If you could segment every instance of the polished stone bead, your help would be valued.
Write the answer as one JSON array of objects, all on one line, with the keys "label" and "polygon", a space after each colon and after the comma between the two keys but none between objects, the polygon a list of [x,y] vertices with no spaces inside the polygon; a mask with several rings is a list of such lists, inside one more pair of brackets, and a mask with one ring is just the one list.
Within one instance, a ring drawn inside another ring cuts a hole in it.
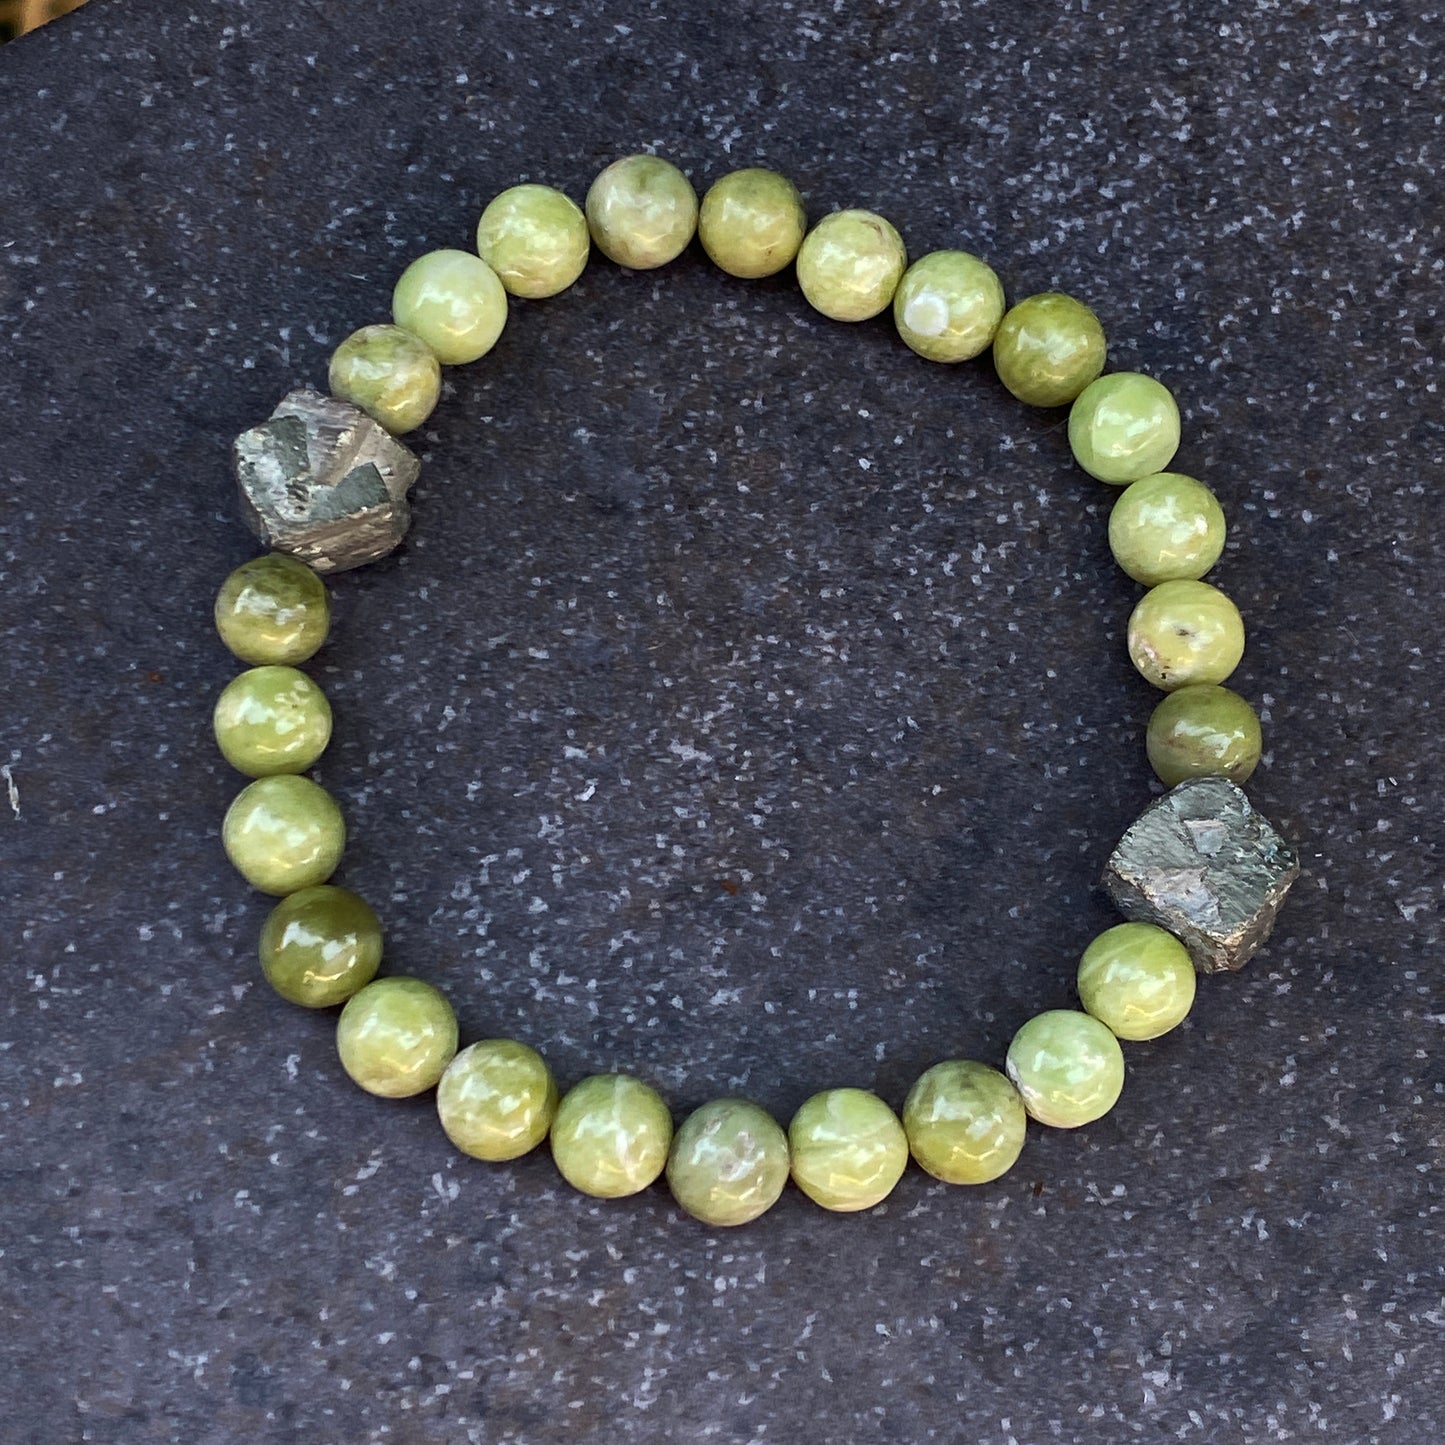
[{"label": "polished stone bead", "polygon": [[394,323],[420,338],[443,365],[460,365],[472,362],[487,354],[497,342],[509,317],[506,291],[496,273],[478,254],[454,249],[442,249],[419,256],[405,269],[394,288],[392,306]]},{"label": "polished stone bead", "polygon": [[613,162],[597,175],[586,197],[585,211],[594,244],[612,261],[634,270],[655,269],[673,260],[685,250],[696,231],[699,209],[695,191],[681,170],[661,157],[639,153]]},{"label": "polished stone bead", "polygon": [[223,756],[233,767],[253,778],[277,774],[302,772],[316,761],[324,751],[331,735],[332,713],[324,692],[305,674],[291,667],[263,666],[241,673],[221,692],[213,711],[213,731]]},{"label": "polished stone bead", "polygon": [[962,251],[947,250],[930,253],[912,264],[904,274],[893,299],[893,313],[899,336],[913,351],[928,360],[951,363],[974,358],[990,346],[1004,313],[1005,299],[1002,284],[993,269],[976,256]]},{"label": "polished stone bead", "polygon": [[1244,623],[1234,603],[1213,585],[1201,581],[1183,580],[1161,583],[1143,596],[1132,612],[1127,625],[1127,649],[1132,662],[1142,677],[1167,692],[1195,684],[1222,683],[1233,673],[1242,658],[1245,644]]},{"label": "polished stone bead", "polygon": [[1121,493],[1111,512],[1108,531],[1110,548],[1118,565],[1132,578],[1150,587],[1169,580],[1195,580],[1203,577],[1218,560],[1227,538],[1224,514],[1214,494],[1199,481],[1177,473],[1160,472],[1136,480]]},{"label": "polished stone bead", "polygon": [[676,1202],[688,1213],[706,1224],[721,1227],[741,1225],[761,1215],[777,1201],[789,1177],[789,1151],[787,1137],[773,1118],[757,1105],[743,1099],[725,1098],[708,1102],[688,1116],[673,1139],[666,1170],[668,1183]]},{"label": "polished stone bead", "polygon": [[908,1160],[908,1140],[895,1112],[875,1094],[860,1089],[842,1088],[816,1093],[801,1105],[789,1125],[788,1140],[793,1180],[807,1196],[822,1207],[837,1212],[853,1212],[870,1209],[886,1198],[900,1180]]},{"label": "polished stone bead", "polygon": [[1055,407],[1069,404],[1102,373],[1106,357],[1106,340],[1096,313],[1074,298],[1062,293],[1040,293],[1018,302],[1003,316],[993,341],[993,360],[1000,380],[1015,397],[1029,405]]},{"label": "polished stone bead", "polygon": [[1177,939],[1156,925],[1134,922],[1114,926],[1094,938],[1083,954],[1077,971],[1077,986],[1084,1009],[1108,1027],[1120,1039],[1138,1041],[1154,1039],[1176,1027],[1188,1015],[1196,993],[1196,971],[1187,950]]},{"label": "polished stone bead", "polygon": [[539,1145],[547,1136],[559,1103],[559,1092],[550,1069],[540,1055],[530,1047],[514,1040],[492,1039],[476,1042],[456,1055],[438,1084],[437,1107],[442,1127],[453,1144],[467,1156],[497,1163],[517,1158]]},{"label": "polished stone bead", "polygon": [[441,392],[441,369],[436,357],[421,339],[397,325],[370,325],[354,332],[336,348],[330,360],[328,383],[333,395],[359,407],[393,435],[408,433],[423,423],[433,413]]},{"label": "polished stone bead", "polygon": [[1117,1038],[1107,1027],[1089,1014],[1071,1010],[1052,1010],[1032,1018],[1015,1035],[1007,1051],[1006,1072],[1022,1098],[1029,1116],[1048,1126],[1072,1129],[1097,1120],[1111,1109],[1121,1093],[1124,1079],[1124,1060]]},{"label": "polished stone bead", "polygon": [[914,1160],[931,1176],[951,1184],[982,1184],[998,1178],[1014,1165],[1025,1142],[1027,1114],[1018,1091],[1001,1072],[971,1060],[951,1060],[933,1066],[916,1081],[904,1103],[903,1124]]},{"label": "polished stone bead", "polygon": [[496,273],[508,293],[532,300],[555,296],[575,283],[585,268],[591,248],[587,220],[581,208],[560,190],[541,184],[521,184],[503,191],[486,206],[477,226],[477,251]]},{"label": "polished stone bead", "polygon": [[438,989],[416,978],[399,976],[374,980],[352,996],[343,1009],[337,1027],[337,1050],[344,1070],[360,1087],[375,1095],[391,1098],[410,1097],[424,1092],[436,1085],[457,1051],[458,1024],[452,1007]]},{"label": "polished stone bead", "polygon": [[355,893],[330,885],[318,885],[290,894],[277,904],[263,925],[258,948],[264,977],[282,997],[303,1007],[320,1008],[341,1004],[373,979],[381,962],[383,942],[380,923],[371,908]]},{"label": "polished stone bead", "polygon": [[225,579],[214,604],[214,622],[223,644],[241,660],[255,665],[294,664],[307,660],[321,647],[329,631],[330,607],[327,588],[315,571],[297,558],[281,553],[270,553],[241,564]]},{"label": "polished stone bead", "polygon": [[307,778],[291,775],[263,777],[245,787],[228,808],[222,827],[223,846],[230,861],[252,886],[272,895],[285,895],[326,882],[339,863],[345,844],[345,825],[337,804],[322,788]]},{"label": "polished stone bead", "polygon": [[806,300],[823,315],[839,321],[860,321],[878,315],[891,304],[907,265],[907,253],[899,232],[885,218],[867,210],[849,209],[826,215],[806,236],[797,256],[797,276]]},{"label": "polished stone bead", "polygon": [[1159,381],[1139,373],[1121,372],[1104,375],[1089,384],[1071,405],[1068,422],[1068,436],[1073,455],[1080,466],[1096,479],[1113,484],[1125,484],[1165,469],[1179,447],[1180,417],[1173,395]]},{"label": "polished stone bead", "polygon": [[1154,710],[1147,728],[1147,756],[1157,776],[1171,788],[1187,778],[1218,775],[1242,785],[1254,772],[1263,750],[1259,717],[1247,700],[1231,690],[1211,683],[1181,687],[1164,698]]},{"label": "polished stone bead", "polygon": [[574,1086],[561,1098],[551,1129],[551,1149],[558,1169],[571,1185],[582,1193],[601,1198],[617,1198],[635,1194],[655,1181],[666,1165],[673,1132],[668,1107],[654,1089],[629,1075],[608,1074],[588,1077]]},{"label": "polished stone bead", "polygon": [[712,261],[731,276],[752,279],[775,274],[794,262],[806,230],[806,215],[800,193],[788,179],[768,169],[750,168],[734,171],[714,183],[703,197],[697,230],[704,249]]}]

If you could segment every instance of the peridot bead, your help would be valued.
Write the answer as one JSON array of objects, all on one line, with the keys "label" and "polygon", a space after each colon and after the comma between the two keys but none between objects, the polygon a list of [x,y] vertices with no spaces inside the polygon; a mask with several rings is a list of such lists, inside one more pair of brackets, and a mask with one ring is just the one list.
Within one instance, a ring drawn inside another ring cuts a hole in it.
[{"label": "peridot bead", "polygon": [[222,825],[222,843],[230,861],[252,886],[272,895],[285,895],[326,882],[339,863],[345,844],[345,824],[337,804],[321,787],[307,778],[291,775],[262,777],[244,788],[229,807]]},{"label": "peridot bead", "polygon": [[214,615],[215,625],[224,645],[241,660],[255,665],[300,663],[315,654],[327,637],[330,617],[329,597],[322,579],[301,560],[284,553],[270,553],[241,564],[226,578],[215,600]]},{"label": "peridot bead", "polygon": [[908,1140],[894,1111],[874,1093],[854,1088],[840,1088],[817,1093],[800,1105],[789,1126],[788,1137],[792,1177],[800,1189],[818,1205],[836,1212],[854,1212],[872,1208],[886,1198],[901,1178],[908,1159]]},{"label": "peridot bead", "polygon": [[1227,536],[1224,514],[1212,491],[1197,480],[1177,473],[1161,472],[1136,480],[1122,492],[1111,511],[1108,533],[1111,550],[1119,566],[1132,578],[1150,587],[1169,580],[1195,580],[1203,577],[1220,557]]},{"label": "peridot bead", "polygon": [[525,1044],[513,1040],[491,1039],[474,1043],[455,1056],[438,1084],[437,1105],[441,1125],[452,1143],[467,1156],[497,1163],[514,1159],[530,1151],[548,1135],[560,1099],[551,1070],[537,1052]]},{"label": "peridot bead", "polygon": [[1201,683],[1223,683],[1242,660],[1245,642],[1243,621],[1233,602],[1218,589],[1202,581],[1181,580],[1162,583],[1148,591],[1135,607],[1127,625],[1127,649],[1135,667],[1152,684],[1166,691]]},{"label": "peridot bead", "polygon": [[806,300],[823,315],[839,321],[861,321],[880,314],[892,301],[907,265],[906,248],[897,230],[881,216],[867,210],[851,209],[828,214],[806,235],[797,257],[797,276]]},{"label": "peridot bead", "polygon": [[396,324],[420,338],[442,364],[459,365],[475,361],[493,348],[507,321],[507,294],[496,274],[479,255],[454,249],[441,249],[420,256],[409,265],[398,280],[393,293],[393,316]]},{"label": "peridot bead", "polygon": [[1029,1115],[1043,1124],[1063,1128],[1079,1127],[1103,1116],[1117,1102],[1124,1080],[1124,1059],[1117,1039],[1110,1029],[1089,1014],[1071,1010],[1052,1010],[1030,1019],[1015,1035],[1007,1051],[1006,1072],[1022,1098]]},{"label": "peridot bead", "polygon": [[998,1178],[1014,1165],[1023,1147],[1026,1133],[1026,1111],[1019,1093],[1003,1074],[983,1064],[968,1060],[950,1060],[931,1067],[916,1081],[905,1100],[903,1123],[913,1157],[927,1173],[945,1182],[955,1184],[982,1184]]},{"label": "peridot bead", "polygon": [[724,1228],[744,1224],[761,1215],[778,1200],[789,1174],[789,1144],[780,1126],[760,1107],[743,1099],[725,1098],[706,1103],[687,1117],[673,1140],[667,1164],[667,1180],[675,1200],[687,1212],[707,1224]]},{"label": "peridot bead", "polygon": [[598,1198],[618,1198],[634,1194],[650,1185],[666,1167],[673,1130],[668,1108],[656,1091],[641,1081],[628,1075],[610,1074],[584,1078],[561,1098],[550,1132],[553,1157],[564,1178],[578,1191]]},{"label": "peridot bead", "polygon": [[586,197],[585,210],[593,241],[610,260],[635,270],[655,269],[673,260],[689,245],[697,226],[698,204],[695,192],[684,174],[675,166],[660,157],[640,153],[613,162],[597,175]]},{"label": "peridot bead", "polygon": [[377,916],[356,893],[329,885],[321,885],[294,892],[277,904],[263,925],[258,950],[264,977],[282,997],[305,1008],[322,1008],[342,1003],[375,977],[382,955],[382,932]]},{"label": "peridot bead", "polygon": [[337,1025],[337,1050],[344,1070],[358,1085],[372,1094],[390,1098],[411,1097],[434,1087],[456,1053],[459,1027],[451,1005],[435,987],[411,977],[388,977],[373,981],[352,996],[344,1007]]},{"label": "peridot bead", "polygon": [[806,216],[799,190],[785,177],[760,167],[735,171],[714,182],[702,200],[697,233],[706,252],[712,261],[731,276],[752,279],[776,274],[795,260],[806,230]]},{"label": "peridot bead", "polygon": [[1015,304],[1003,317],[993,341],[993,360],[1001,382],[1015,397],[1029,405],[1053,407],[1070,404],[1102,371],[1106,357],[1106,342],[1102,326],[1092,310],[1074,298],[1062,293],[1039,293]]},{"label": "peridot bead", "polygon": [[893,314],[899,335],[908,346],[925,359],[942,362],[959,362],[976,356],[990,346],[1004,312],[1005,300],[1002,284],[993,269],[975,255],[961,251],[949,250],[930,253],[912,264],[904,274],[893,299]]},{"label": "peridot bead", "polygon": [[1131,922],[1115,926],[1098,935],[1085,950],[1078,968],[1077,981],[1080,998],[1087,1012],[1108,1027],[1117,1038],[1137,1041],[1156,1038],[1177,1026],[1187,1016],[1195,996],[1196,970],[1185,947],[1168,932],[1149,923]]},{"label": "peridot bead", "polygon": [[1177,450],[1180,439],[1180,416],[1173,396],[1163,384],[1139,372],[1118,372],[1099,377],[1085,388],[1071,406],[1068,423],[1069,442],[1077,463],[1092,476],[1109,484],[1125,484],[1165,469]]},{"label": "peridot bead", "polygon": [[427,345],[417,336],[399,326],[383,324],[363,327],[350,335],[334,350],[329,367],[329,385],[333,395],[362,409],[393,435],[405,434],[423,423],[435,409],[441,390],[440,362]]},{"label": "peridot bead", "polygon": [[222,754],[234,768],[251,777],[303,772],[320,757],[329,741],[332,723],[331,709],[323,691],[305,674],[291,667],[267,666],[250,669],[233,679],[221,693],[213,711],[213,731]]},{"label": "peridot bead", "polygon": [[507,189],[494,198],[483,211],[477,227],[477,249],[510,294],[531,299],[551,297],[570,287],[581,275],[589,258],[590,242],[587,220],[580,207],[561,191],[541,184],[522,184]]},{"label": "peridot bead", "polygon": [[1161,701],[1152,714],[1147,728],[1147,756],[1158,777],[1169,787],[1197,776],[1224,776],[1241,786],[1252,774],[1259,761],[1262,749],[1260,720],[1251,705],[1237,693],[1215,684],[1199,684],[1178,688]]}]

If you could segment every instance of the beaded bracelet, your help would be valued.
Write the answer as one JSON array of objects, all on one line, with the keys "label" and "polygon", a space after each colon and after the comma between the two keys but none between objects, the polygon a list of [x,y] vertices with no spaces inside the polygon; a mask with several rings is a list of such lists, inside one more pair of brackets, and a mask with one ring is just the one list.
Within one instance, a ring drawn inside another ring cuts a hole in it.
[{"label": "beaded bracelet", "polygon": [[[969,1185],[998,1179],[1021,1154],[1027,1120],[1070,1129],[1101,1118],[1119,1098],[1125,1073],[1120,1041],[1158,1038],[1187,1016],[1198,972],[1238,968],[1265,939],[1299,865],[1290,848],[1240,791],[1261,755],[1260,721],[1246,700],[1222,685],[1241,660],[1245,638],[1238,610],[1203,577],[1222,554],[1225,518],[1211,490],[1168,468],[1180,440],[1179,409],[1163,384],[1138,372],[1104,374],[1105,336],[1095,313],[1067,294],[1036,294],[1007,309],[999,277],[977,256],[945,249],[909,264],[899,232],[869,210],[836,211],[808,230],[801,195],[785,177],[754,167],[723,176],[699,203],[685,175],[662,158],[636,154],[602,170],[581,209],[558,190],[529,183],[502,192],[480,216],[476,252],[436,250],[412,262],[394,288],[393,324],[365,326],[337,347],[329,367],[330,396],[298,391],[234,444],[235,468],[248,521],[270,552],[240,566],[220,588],[214,618],[224,644],[250,667],[224,689],[214,709],[214,732],[225,759],[253,780],[232,802],[221,830],[228,858],[254,887],[281,898],[260,932],[260,966],[281,997],[311,1009],[342,1005],[336,1041],[343,1068],[366,1091],[392,1098],[435,1090],[441,1125],[458,1150],[485,1161],[516,1159],[548,1138],[559,1171],[578,1191],[605,1199],[638,1193],[663,1173],[680,1207],[710,1225],[740,1225],[769,1209],[790,1177],[816,1203],[836,1212],[869,1209],[890,1194],[911,1156],[935,1179]],[[1081,1010],[1050,1010],[1024,1023],[1009,1044],[1004,1073],[971,1059],[940,1062],[916,1080],[899,1116],[873,1092],[832,1088],[807,1099],[785,1130],[755,1103],[729,1097],[702,1105],[677,1128],[657,1091],[628,1074],[595,1074],[561,1095],[547,1063],[525,1042],[487,1038],[458,1051],[457,1017],[439,990],[414,977],[379,977],[382,928],[362,898],[328,882],[340,860],[346,831],[337,803],[303,774],[327,747],[332,717],[326,695],[298,668],[327,638],[330,599],[319,574],[358,566],[392,551],[409,527],[407,496],[420,464],[395,438],[426,421],[439,398],[441,367],[478,360],[498,341],[511,296],[554,297],[581,276],[592,244],[625,268],[652,269],[677,258],[696,235],[715,264],[736,278],[768,277],[793,264],[807,302],[829,319],[860,322],[891,308],[900,338],[924,359],[955,364],[990,350],[1001,383],[1025,404],[1069,408],[1068,444],[1085,472],[1122,490],[1109,518],[1109,545],[1122,570],[1148,588],[1128,619],[1127,650],[1139,673],[1166,693],[1147,724],[1147,758],[1169,791],[1149,805],[1110,856],[1103,883],[1126,919],[1091,942],[1077,968]]]}]

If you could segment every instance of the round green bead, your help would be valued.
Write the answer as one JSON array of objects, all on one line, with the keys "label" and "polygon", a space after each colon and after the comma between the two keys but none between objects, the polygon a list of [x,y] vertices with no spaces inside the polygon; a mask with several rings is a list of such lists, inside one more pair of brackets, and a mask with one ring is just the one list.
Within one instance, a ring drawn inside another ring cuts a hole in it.
[{"label": "round green bead", "polygon": [[598,1198],[619,1198],[634,1194],[650,1185],[666,1167],[673,1130],[668,1107],[654,1089],[630,1075],[607,1074],[584,1078],[561,1098],[551,1129],[551,1149],[559,1171],[578,1191]]},{"label": "round green bead", "polygon": [[806,213],[798,189],[786,178],[767,169],[747,168],[727,174],[712,185],[702,200],[697,233],[706,252],[712,261],[730,275],[750,279],[776,274],[795,260],[806,230]]},{"label": "round green bead", "polygon": [[1092,941],[1081,958],[1077,978],[1079,996],[1087,1012],[1108,1027],[1117,1038],[1136,1041],[1156,1038],[1177,1026],[1188,1015],[1196,993],[1196,970],[1184,945],[1169,933],[1149,923],[1129,922],[1107,929]]},{"label": "round green bead", "polygon": [[826,215],[805,238],[797,256],[797,276],[805,297],[816,310],[835,321],[861,321],[877,315],[891,304],[907,265],[907,253],[899,232],[883,217],[867,210],[849,209]]},{"label": "round green bead", "polygon": [[531,299],[551,297],[570,287],[584,271],[590,251],[588,224],[582,209],[560,190],[540,184],[523,184],[506,189],[490,202],[481,215],[477,229],[477,249],[510,294]]},{"label": "round green bead", "polygon": [[1090,383],[1071,405],[1068,422],[1069,443],[1076,461],[1087,473],[1109,484],[1125,484],[1163,470],[1176,453],[1180,439],[1180,416],[1173,396],[1163,384],[1141,373],[1120,372],[1102,376]]},{"label": "round green bead", "polygon": [[291,775],[263,776],[243,789],[229,807],[222,824],[222,840],[226,854],[238,871],[256,888],[272,895],[285,895],[326,882],[339,863],[345,844],[345,824],[337,804],[321,787],[307,778]]},{"label": "round green bead", "polygon": [[473,362],[493,349],[507,321],[507,293],[496,274],[479,255],[455,249],[441,249],[420,256],[409,265],[398,280],[393,293],[393,318],[397,325],[419,337],[443,365],[458,365]]},{"label": "round green bead", "polygon": [[320,577],[302,561],[285,553],[270,553],[241,564],[225,580],[214,603],[214,623],[224,645],[241,660],[254,665],[299,663],[313,656],[328,636],[330,616],[329,595]]},{"label": "round green bead", "polygon": [[1243,621],[1233,602],[1218,589],[1202,581],[1181,580],[1162,583],[1148,591],[1135,607],[1127,625],[1127,649],[1135,667],[1153,685],[1169,692],[1193,684],[1224,682],[1242,660],[1245,643]]},{"label": "round green bead", "polygon": [[802,1104],[789,1124],[788,1139],[793,1181],[815,1203],[835,1212],[852,1212],[870,1209],[887,1197],[901,1177],[908,1159],[908,1142],[902,1125],[890,1107],[874,1093],[854,1088],[842,1088],[816,1093]]},{"label": "round green bead", "polygon": [[1178,688],[1161,701],[1149,720],[1146,743],[1148,758],[1157,776],[1170,788],[1193,776],[1225,776],[1241,786],[1255,770],[1262,752],[1262,735],[1258,716],[1247,700],[1229,689],[1210,683]]},{"label": "round green bead", "polygon": [[1119,566],[1132,578],[1150,587],[1169,580],[1197,580],[1206,574],[1222,554],[1227,532],[1223,511],[1211,490],[1191,477],[1162,471],[1135,481],[1122,492],[1111,511],[1108,533],[1111,550]]},{"label": "round green bead", "polygon": [[329,386],[333,395],[362,409],[395,436],[418,428],[432,413],[441,395],[441,371],[438,359],[421,339],[399,326],[384,324],[364,327],[354,332],[334,350],[329,367]]},{"label": "round green bead", "polygon": [[707,1224],[722,1227],[741,1225],[758,1217],[777,1201],[789,1177],[789,1151],[787,1137],[773,1118],[757,1105],[743,1099],[725,1098],[706,1103],[687,1117],[673,1140],[667,1164],[667,1180],[675,1200],[688,1213]]},{"label": "round green bead", "polygon": [[293,668],[273,665],[250,669],[233,679],[220,694],[213,712],[213,731],[222,754],[233,767],[253,778],[286,773],[299,773],[312,765],[323,754],[331,735],[332,713],[324,692],[305,674]]},{"label": "round green bead", "polygon": [[977,1061],[952,1060],[933,1066],[916,1081],[905,1102],[902,1121],[914,1159],[931,1176],[952,1184],[982,1184],[998,1178],[1014,1165],[1025,1142],[1027,1113],[1019,1093],[1002,1073]]},{"label": "round green bead", "polygon": [[1062,1128],[1078,1127],[1103,1117],[1119,1098],[1124,1080],[1124,1060],[1118,1041],[1109,1028],[1087,1013],[1070,1010],[1047,1011],[1028,1021],[1015,1035],[1007,1051],[1006,1069],[1030,1116],[1044,1124]]},{"label": "round green bead", "polygon": [[927,254],[907,268],[893,299],[894,320],[900,336],[909,347],[925,359],[942,362],[958,362],[977,356],[991,344],[1004,312],[1005,300],[1002,284],[993,269],[976,256],[962,251],[948,250]]},{"label": "round green bead", "polygon": [[1074,298],[1062,293],[1040,293],[1018,302],[1004,315],[993,341],[993,359],[999,379],[1014,396],[1029,405],[1055,407],[1069,404],[1102,373],[1106,357],[1106,340],[1096,313]]},{"label": "round green bead", "polygon": [[495,1163],[515,1159],[530,1151],[546,1138],[558,1107],[559,1093],[553,1075],[542,1057],[527,1045],[513,1040],[491,1039],[474,1043],[455,1056],[438,1085],[437,1106],[441,1124],[451,1142],[466,1155]]},{"label": "round green bead", "polygon": [[382,929],[374,912],[357,894],[338,887],[323,884],[290,894],[274,907],[262,928],[259,947],[260,964],[267,981],[284,998],[303,1007],[320,1008],[343,1003],[374,978],[382,957]]},{"label": "round green bead", "polygon": [[613,162],[597,175],[586,197],[585,210],[593,241],[608,259],[634,270],[655,269],[675,259],[688,245],[696,231],[699,210],[696,195],[685,175],[675,166],[660,157],[640,153]]},{"label": "round green bead", "polygon": [[436,988],[416,978],[388,976],[368,984],[348,1000],[337,1023],[337,1051],[346,1073],[362,1088],[381,1097],[398,1098],[419,1095],[437,1084],[457,1050],[458,1026],[452,1006]]}]

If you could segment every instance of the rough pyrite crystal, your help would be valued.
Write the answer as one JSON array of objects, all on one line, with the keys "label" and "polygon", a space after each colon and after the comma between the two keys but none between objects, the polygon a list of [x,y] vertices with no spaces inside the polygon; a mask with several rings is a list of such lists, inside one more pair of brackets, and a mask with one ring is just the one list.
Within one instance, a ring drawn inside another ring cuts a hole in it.
[{"label": "rough pyrite crystal", "polygon": [[1159,925],[1183,941],[1201,973],[1239,969],[1268,937],[1284,897],[1301,870],[1294,851],[1231,781],[1218,776],[1188,779],[1151,804],[1125,834],[1108,861],[1103,885],[1125,918]]},{"label": "rough pyrite crystal", "polygon": [[358,407],[304,388],[286,396],[267,421],[239,436],[234,443],[234,465],[248,524],[265,545],[295,555],[322,573],[355,568],[389,553],[403,538],[411,521],[406,497],[420,470],[418,459]]}]

